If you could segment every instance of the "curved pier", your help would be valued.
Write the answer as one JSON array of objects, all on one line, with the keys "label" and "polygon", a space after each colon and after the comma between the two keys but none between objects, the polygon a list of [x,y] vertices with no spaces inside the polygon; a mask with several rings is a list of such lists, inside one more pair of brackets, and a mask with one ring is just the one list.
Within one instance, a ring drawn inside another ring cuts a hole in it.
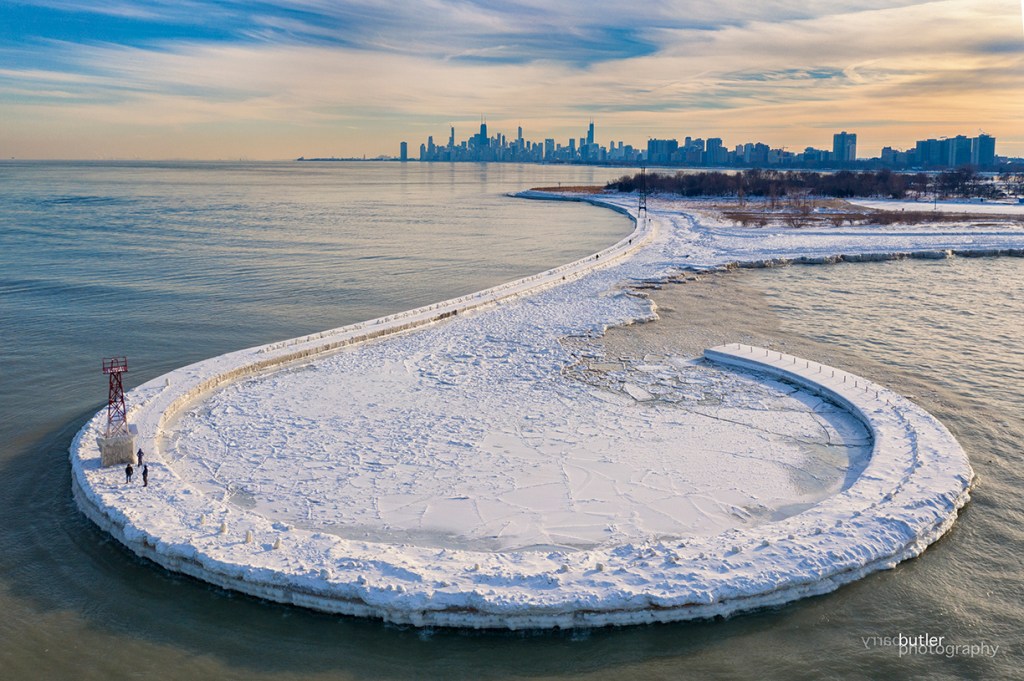
[{"label": "curved pier", "polygon": [[[736,345],[706,350],[707,361],[791,383],[843,406],[868,426],[874,438],[871,460],[863,474],[846,490],[797,515],[758,527],[730,530],[714,537],[639,543],[581,551],[477,552],[352,541],[324,533],[294,529],[201,494],[176,478],[172,470],[153,460],[162,480],[158,493],[132,496],[123,486],[119,469],[101,469],[95,439],[102,422],[98,415],[77,436],[72,447],[75,495],[81,510],[131,550],[171,570],[253,596],[329,612],[376,617],[397,623],[484,628],[546,628],[661,622],[720,616],[829,592],[846,583],[919,554],[949,528],[968,499],[973,473],[959,444],[937,420],[900,395],[841,370],[761,348]],[[158,399],[170,386],[157,381],[137,389],[135,417],[153,439],[167,415],[162,408],[184,404],[184,394],[173,400]]]}]

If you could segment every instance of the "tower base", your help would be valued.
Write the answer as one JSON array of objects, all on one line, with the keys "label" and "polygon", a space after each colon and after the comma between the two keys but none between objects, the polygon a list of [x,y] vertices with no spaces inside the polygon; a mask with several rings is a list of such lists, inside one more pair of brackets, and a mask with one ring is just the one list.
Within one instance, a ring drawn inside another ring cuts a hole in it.
[{"label": "tower base", "polygon": [[101,465],[105,467],[120,464],[136,464],[135,433],[107,437],[101,437],[97,439],[101,454]]}]

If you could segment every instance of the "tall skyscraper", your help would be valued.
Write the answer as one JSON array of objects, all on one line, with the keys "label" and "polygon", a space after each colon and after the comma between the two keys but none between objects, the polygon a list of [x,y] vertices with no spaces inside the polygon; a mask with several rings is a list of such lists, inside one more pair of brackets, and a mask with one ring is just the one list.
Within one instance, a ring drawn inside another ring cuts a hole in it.
[{"label": "tall skyscraper", "polygon": [[652,165],[662,165],[670,163],[673,159],[673,155],[678,149],[678,141],[674,139],[663,140],[655,139],[648,140],[647,158],[647,162]]},{"label": "tall skyscraper", "polygon": [[856,149],[857,135],[844,131],[833,135],[833,160],[840,163],[851,162],[856,161]]},{"label": "tall skyscraper", "polygon": [[995,164],[995,138],[983,133],[977,137],[972,139],[971,156],[971,164],[981,167],[987,167]]},{"label": "tall skyscraper", "polygon": [[400,143],[400,161],[404,162],[408,161],[408,144],[405,140]]},{"label": "tall skyscraper", "polygon": [[721,138],[709,138],[706,145],[705,164],[712,165],[723,164],[726,159],[726,150],[723,146],[723,142]]},{"label": "tall skyscraper", "polygon": [[595,125],[592,119],[589,124],[586,142],[587,146],[594,144]]},{"label": "tall skyscraper", "polygon": [[947,164],[952,167],[958,167],[970,164],[972,160],[972,140],[963,135],[957,135],[956,137],[949,139],[949,147]]},{"label": "tall skyscraper", "polygon": [[946,160],[943,156],[943,146],[946,145],[946,155],[948,158],[948,145],[947,140],[940,140],[932,138],[925,140],[920,140],[916,143],[915,158],[917,164],[924,167],[945,165]]}]

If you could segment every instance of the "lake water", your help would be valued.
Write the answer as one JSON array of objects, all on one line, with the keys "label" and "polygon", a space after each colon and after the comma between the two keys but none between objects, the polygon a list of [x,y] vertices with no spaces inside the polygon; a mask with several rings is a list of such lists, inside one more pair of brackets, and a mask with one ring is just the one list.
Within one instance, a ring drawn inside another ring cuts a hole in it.
[{"label": "lake water", "polygon": [[[913,396],[955,430],[980,477],[973,501],[951,533],[918,559],[816,599],[724,621],[579,632],[502,634],[402,628],[263,603],[166,572],[131,555],[83,518],[71,500],[66,448],[83,421],[106,401],[100,357],[126,353],[131,386],[186,363],[239,348],[316,331],[459,295],[572,260],[614,242],[631,228],[621,215],[584,205],[515,200],[503,193],[540,185],[603,183],[622,171],[579,167],[370,163],[188,164],[0,162],[0,607],[0,679],[312,679],[503,678],[855,677],[1008,678],[1021,676],[1022,586],[1024,401],[1019,388],[1024,376],[1019,319],[1024,318],[1024,262],[1017,260],[916,261],[748,272],[718,278],[704,305],[732,304],[761,341],[853,370]],[[1000,646],[994,657],[901,656],[864,638],[903,635],[946,635],[946,643]],[[677,287],[680,310],[698,299],[698,288]]]}]

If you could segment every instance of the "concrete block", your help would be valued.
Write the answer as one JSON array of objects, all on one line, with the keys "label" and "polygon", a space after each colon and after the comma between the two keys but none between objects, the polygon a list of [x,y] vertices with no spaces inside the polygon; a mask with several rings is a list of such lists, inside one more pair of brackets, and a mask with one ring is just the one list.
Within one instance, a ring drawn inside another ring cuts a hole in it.
[{"label": "concrete block", "polygon": [[97,439],[101,455],[101,464],[103,467],[122,464],[136,464],[136,449],[135,445],[136,439],[134,433],[107,438],[101,437]]}]

